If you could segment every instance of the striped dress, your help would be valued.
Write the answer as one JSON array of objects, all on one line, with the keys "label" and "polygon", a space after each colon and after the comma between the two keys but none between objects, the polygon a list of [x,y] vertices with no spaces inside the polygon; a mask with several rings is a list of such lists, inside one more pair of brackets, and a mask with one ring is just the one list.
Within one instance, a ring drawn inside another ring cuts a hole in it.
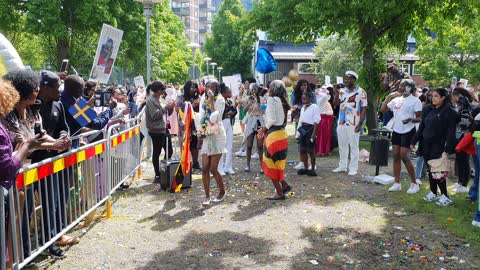
[{"label": "striped dress", "polygon": [[288,137],[285,129],[286,119],[280,98],[276,97],[267,97],[267,106],[265,114],[265,125],[267,129],[264,141],[264,149],[262,167],[264,174],[269,178],[276,181],[284,181],[284,172],[286,164],[286,160],[288,151]]}]

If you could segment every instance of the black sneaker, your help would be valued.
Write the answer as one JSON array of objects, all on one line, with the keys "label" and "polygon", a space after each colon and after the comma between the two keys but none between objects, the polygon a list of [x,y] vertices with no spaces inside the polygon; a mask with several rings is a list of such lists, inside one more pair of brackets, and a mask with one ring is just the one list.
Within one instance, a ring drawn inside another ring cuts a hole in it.
[{"label": "black sneaker", "polygon": [[160,184],[161,183],[160,180],[160,176],[156,176],[153,182],[155,184]]},{"label": "black sneaker", "polygon": [[308,170],[306,173],[307,176],[317,176],[316,171],[314,170]]},{"label": "black sneaker", "polygon": [[58,245],[52,244],[48,249],[49,254],[54,258],[58,258],[60,259],[66,257],[66,253],[57,246]]},{"label": "black sneaker", "polygon": [[118,187],[122,190],[125,190],[129,188],[129,185],[128,185],[124,183],[123,183]]},{"label": "black sneaker", "polygon": [[301,169],[297,171],[298,176],[299,175],[303,175],[307,174],[307,170],[305,169]]}]

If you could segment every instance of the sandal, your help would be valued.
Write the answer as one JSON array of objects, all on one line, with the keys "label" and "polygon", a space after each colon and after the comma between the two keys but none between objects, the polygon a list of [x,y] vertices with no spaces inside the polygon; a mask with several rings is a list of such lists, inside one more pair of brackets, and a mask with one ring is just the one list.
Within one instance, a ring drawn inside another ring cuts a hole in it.
[{"label": "sandal", "polygon": [[277,195],[273,195],[275,196],[269,197],[268,196],[267,200],[283,200],[287,199],[285,197],[285,195],[280,195],[282,196]]},{"label": "sandal", "polygon": [[80,241],[81,240],[77,237],[72,237],[64,235],[60,238],[64,240],[63,241],[61,240],[57,241],[56,244],[56,245],[61,246],[71,246],[79,243]]},{"label": "sandal", "polygon": [[221,198],[215,197],[212,201],[212,202],[217,203],[224,201],[225,198],[227,194],[226,195],[226,191]]},{"label": "sandal", "polygon": [[203,201],[202,201],[201,205],[202,203],[202,206],[206,206],[210,205],[211,200],[210,199],[209,197],[207,198]]},{"label": "sandal", "polygon": [[292,190],[291,186],[289,185],[286,186],[282,189],[284,194],[285,194]]}]

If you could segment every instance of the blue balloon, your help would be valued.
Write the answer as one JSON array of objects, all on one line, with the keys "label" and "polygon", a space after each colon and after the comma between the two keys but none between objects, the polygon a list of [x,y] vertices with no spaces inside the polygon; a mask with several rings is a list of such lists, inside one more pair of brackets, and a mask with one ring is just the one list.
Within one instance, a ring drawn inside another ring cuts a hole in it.
[{"label": "blue balloon", "polygon": [[255,69],[259,72],[265,74],[277,70],[277,66],[274,58],[269,51],[263,48],[259,48],[257,51],[257,61]]},{"label": "blue balloon", "polygon": [[264,111],[266,110],[267,106],[266,104],[261,104],[260,107],[261,110]]}]

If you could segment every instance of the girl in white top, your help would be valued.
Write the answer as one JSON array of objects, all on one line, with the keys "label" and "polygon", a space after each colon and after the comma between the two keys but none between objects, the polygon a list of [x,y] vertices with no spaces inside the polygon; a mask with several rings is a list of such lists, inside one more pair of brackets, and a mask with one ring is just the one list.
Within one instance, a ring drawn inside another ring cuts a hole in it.
[{"label": "girl in white top", "polygon": [[[297,139],[299,144],[300,152],[300,158],[304,165],[304,168],[297,171],[297,175],[301,175],[316,176],[315,167],[315,143],[317,136],[317,132],[319,124],[321,119],[319,107],[314,103],[312,101],[314,94],[311,92],[305,92],[302,96],[302,101],[303,105],[300,113],[300,117],[297,130],[298,134]],[[308,156],[310,156],[311,166],[311,170],[309,170],[308,161]]]},{"label": "girl in white top", "polygon": [[393,121],[393,127],[392,144],[394,161],[393,164],[393,169],[395,182],[389,191],[401,191],[400,176],[402,160],[407,170],[411,180],[411,184],[407,192],[409,194],[413,194],[419,192],[419,187],[416,181],[414,168],[409,158],[410,146],[416,131],[415,125],[421,121],[422,105],[420,100],[411,93],[416,90],[415,83],[409,79],[403,79],[400,84],[398,90],[388,95],[382,104],[381,111],[385,113],[389,110],[393,111],[395,117],[390,121]]}]

